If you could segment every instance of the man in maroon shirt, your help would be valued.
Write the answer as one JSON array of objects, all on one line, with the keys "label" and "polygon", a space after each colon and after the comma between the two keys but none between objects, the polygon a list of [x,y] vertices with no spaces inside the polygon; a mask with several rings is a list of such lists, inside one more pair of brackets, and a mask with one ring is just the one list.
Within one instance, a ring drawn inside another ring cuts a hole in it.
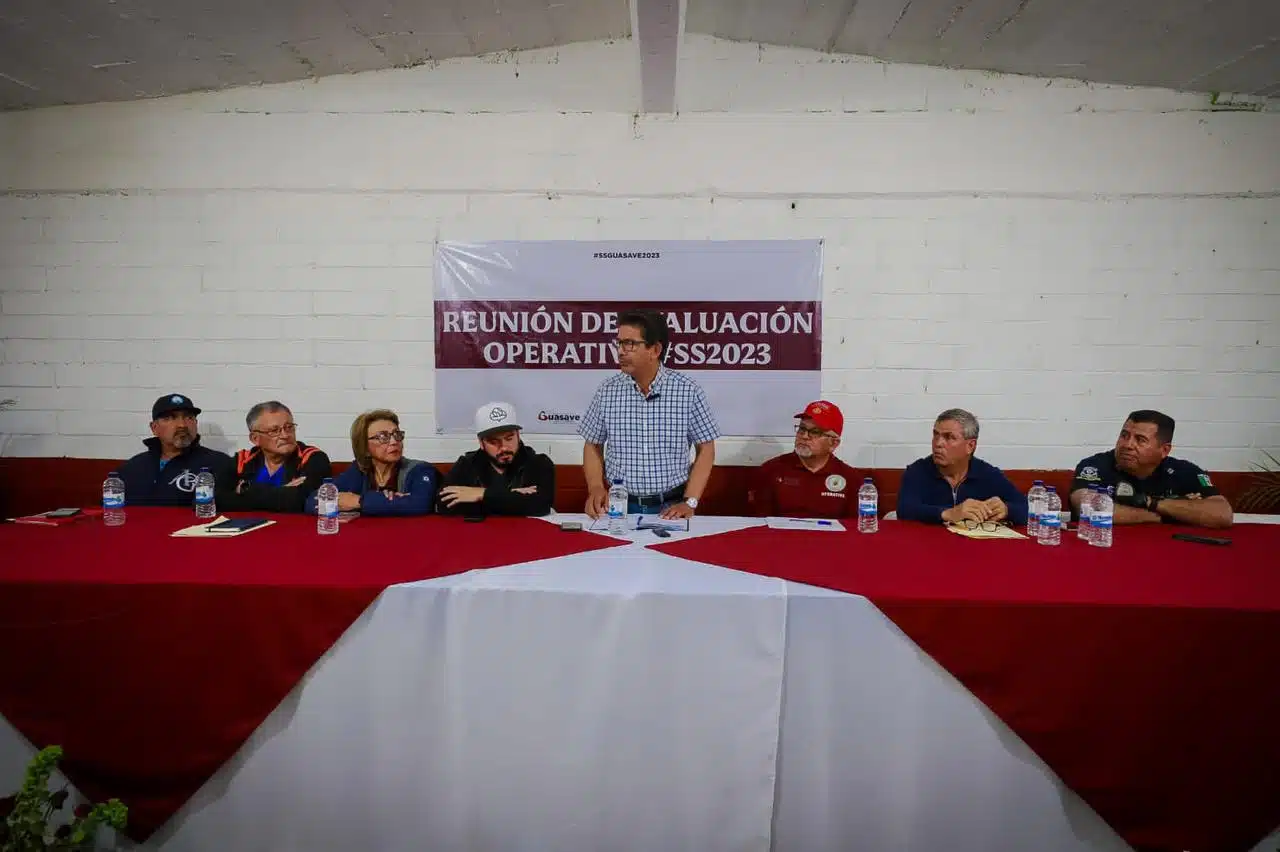
[{"label": "man in maroon shirt", "polygon": [[814,401],[798,417],[794,450],[765,462],[755,473],[748,494],[748,506],[754,517],[779,516],[813,518],[834,518],[857,517],[856,493],[861,481],[853,468],[832,455],[840,443],[844,418],[838,407],[827,401]]}]

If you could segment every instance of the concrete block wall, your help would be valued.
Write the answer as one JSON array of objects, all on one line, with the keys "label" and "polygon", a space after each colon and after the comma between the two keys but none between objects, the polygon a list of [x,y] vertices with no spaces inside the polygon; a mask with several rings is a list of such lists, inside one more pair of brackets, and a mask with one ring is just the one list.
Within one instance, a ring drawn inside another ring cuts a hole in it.
[{"label": "concrete block wall", "polygon": [[[824,393],[843,407],[849,424],[842,456],[858,465],[901,466],[925,452],[932,416],[953,404],[972,409],[984,423],[979,453],[1004,467],[1064,467],[1111,443],[1127,410],[1155,406],[1178,418],[1177,451],[1212,469],[1243,469],[1280,444],[1280,115],[1211,112],[1206,96],[925,68],[686,36],[679,72],[678,116],[636,116],[636,56],[630,42],[596,43],[309,82],[149,101],[0,114],[0,395],[19,402],[0,416],[0,452],[25,456],[125,457],[139,448],[153,398],[178,389],[198,400],[206,442],[225,450],[246,443],[243,412],[256,401],[279,397],[293,408],[304,438],[347,460],[349,420],[364,407],[390,405],[403,415],[411,455],[444,461],[473,446],[471,438],[435,434],[432,367],[432,267],[437,240],[825,238]],[[753,463],[780,450],[780,442],[733,437],[719,447],[722,464]],[[529,437],[562,464],[581,459],[578,441]]]}]

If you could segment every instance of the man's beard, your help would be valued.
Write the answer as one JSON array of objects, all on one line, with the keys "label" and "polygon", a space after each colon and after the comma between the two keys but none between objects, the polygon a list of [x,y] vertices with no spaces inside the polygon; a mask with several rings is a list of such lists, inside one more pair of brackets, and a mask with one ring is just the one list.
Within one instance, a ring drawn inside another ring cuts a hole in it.
[{"label": "man's beard", "polygon": [[491,456],[491,463],[496,467],[500,469],[505,469],[511,465],[514,460],[514,454],[502,454],[498,456]]},{"label": "man's beard", "polygon": [[811,457],[815,454],[812,448],[805,446],[795,446],[795,452],[798,457],[806,459]]},{"label": "man's beard", "polygon": [[179,449],[185,449],[193,443],[194,439],[194,435],[190,433],[176,433],[172,439],[173,446]]}]

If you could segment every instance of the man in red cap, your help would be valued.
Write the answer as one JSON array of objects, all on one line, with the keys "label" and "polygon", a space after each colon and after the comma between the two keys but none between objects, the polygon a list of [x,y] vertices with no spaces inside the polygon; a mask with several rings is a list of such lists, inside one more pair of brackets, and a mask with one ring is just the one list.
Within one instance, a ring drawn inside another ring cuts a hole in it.
[{"label": "man in red cap", "polygon": [[832,454],[840,444],[844,416],[835,404],[820,400],[811,403],[798,415],[794,450],[765,462],[755,473],[748,495],[749,510],[756,516],[786,516],[812,518],[834,518],[857,517],[856,491],[861,481],[855,470]]}]

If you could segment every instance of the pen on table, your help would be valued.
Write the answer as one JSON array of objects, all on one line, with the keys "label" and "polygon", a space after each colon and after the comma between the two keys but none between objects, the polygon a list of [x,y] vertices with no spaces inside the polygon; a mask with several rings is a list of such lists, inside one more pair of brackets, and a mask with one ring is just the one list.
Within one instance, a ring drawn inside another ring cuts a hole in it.
[{"label": "pen on table", "polygon": [[832,522],[828,520],[819,520],[796,518],[787,518],[787,522],[806,523],[815,524],[821,526],[831,526]]}]

